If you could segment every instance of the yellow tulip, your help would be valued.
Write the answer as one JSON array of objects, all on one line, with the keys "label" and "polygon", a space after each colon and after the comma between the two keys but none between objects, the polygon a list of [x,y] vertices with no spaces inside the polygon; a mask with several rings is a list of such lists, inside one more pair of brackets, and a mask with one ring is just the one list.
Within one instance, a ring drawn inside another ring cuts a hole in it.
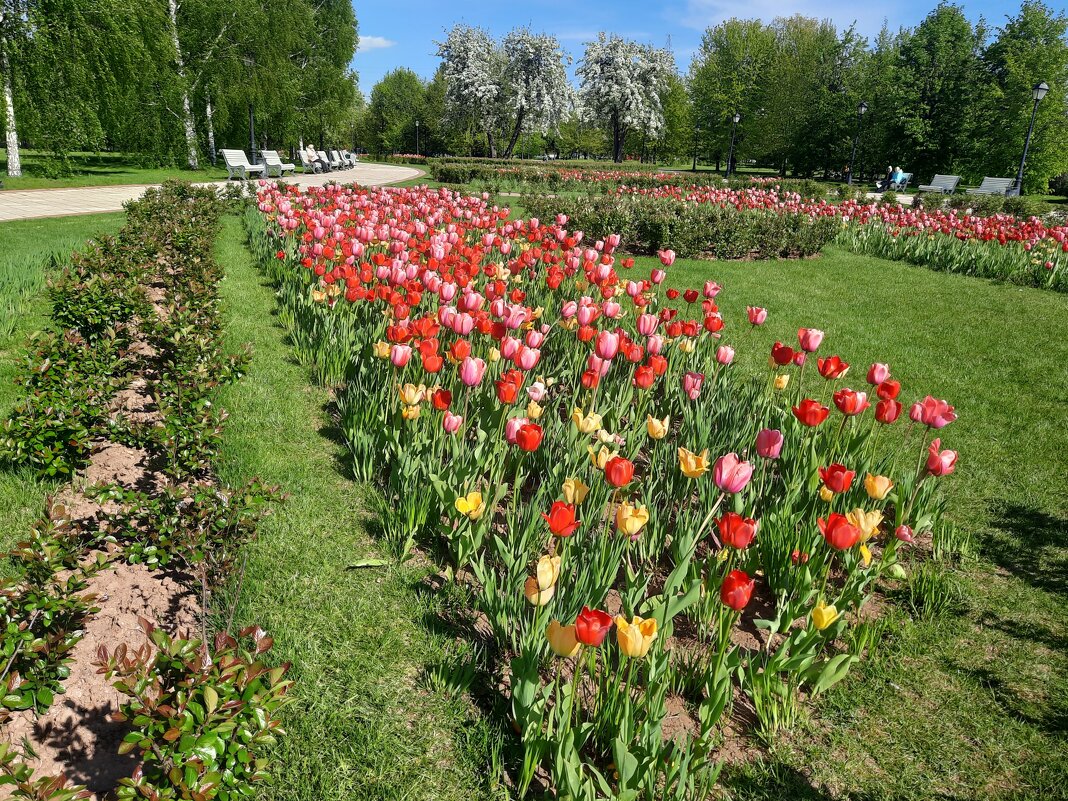
[{"label": "yellow tulip", "polygon": [[709,469],[708,452],[708,448],[704,449],[700,455],[694,453],[684,448],[678,447],[678,456],[680,468],[687,477],[697,479]]},{"label": "yellow tulip", "polygon": [[457,511],[466,516],[471,520],[478,520],[482,515],[485,510],[485,503],[481,492],[477,491],[473,491],[465,496],[458,497],[455,502],[455,507]]},{"label": "yellow tulip", "polygon": [[646,656],[653,642],[657,637],[657,622],[654,618],[643,619],[635,615],[632,621],[628,623],[625,617],[617,616],[616,621],[617,642],[623,655],[633,658],[642,658]]},{"label": "yellow tulip", "polygon": [[545,555],[540,558],[536,566],[537,584],[542,591],[548,590],[554,586],[559,576],[561,561],[561,557],[557,556],[552,557]]},{"label": "yellow tulip", "polygon": [[425,385],[417,386],[411,383],[407,383],[397,388],[402,403],[411,406],[419,405],[424,398],[426,391]]},{"label": "yellow tulip", "polygon": [[784,390],[790,383],[790,374],[780,374],[775,376],[774,385],[776,390]]},{"label": "yellow tulip", "polygon": [[529,419],[534,420],[540,418],[543,412],[543,407],[539,405],[536,401],[530,400],[526,409],[526,415]]},{"label": "yellow tulip", "polygon": [[648,523],[650,517],[647,507],[640,505],[632,505],[626,501],[618,505],[616,513],[616,525],[618,530],[627,535],[633,537]]},{"label": "yellow tulip", "polygon": [[378,341],[373,346],[373,353],[375,357],[382,359],[387,359],[390,357],[391,347],[389,343],[382,341]]},{"label": "yellow tulip", "polygon": [[879,527],[883,520],[883,515],[881,511],[877,511],[865,512],[863,509],[857,508],[846,515],[849,522],[861,530],[862,534],[862,541],[866,541],[872,537],[877,532]]},{"label": "yellow tulip", "polygon": [[690,338],[681,338],[678,343],[679,350],[685,353],[690,353],[694,352],[696,346],[694,340]]},{"label": "yellow tulip", "polygon": [[581,479],[574,477],[569,477],[563,483],[563,494],[566,502],[570,504],[579,505],[585,500],[590,488]]},{"label": "yellow tulip", "polygon": [[817,630],[824,630],[836,621],[841,614],[833,604],[827,605],[820,603],[812,609],[812,621]]},{"label": "yellow tulip", "polygon": [[871,499],[881,501],[885,499],[894,485],[891,479],[885,476],[875,475],[868,473],[865,478],[864,484],[867,494]]},{"label": "yellow tulip", "polygon": [[665,437],[668,431],[670,424],[670,417],[667,416],[662,420],[652,417],[652,415],[647,415],[647,421],[646,426],[649,437],[655,440],[659,440]]},{"label": "yellow tulip", "polygon": [[584,291],[589,288],[589,282],[585,279],[576,279],[575,284],[576,288],[580,291]]},{"label": "yellow tulip", "polygon": [[409,421],[418,419],[420,417],[421,407],[417,405],[405,405],[402,411],[402,415],[404,419]]},{"label": "yellow tulip", "polygon": [[616,435],[604,429],[602,429],[597,432],[597,437],[599,441],[606,445],[615,444],[616,440]]},{"label": "yellow tulip", "polygon": [[554,653],[562,657],[572,657],[579,651],[580,645],[577,639],[574,625],[563,626],[554,618],[549,624],[546,630],[546,636]]},{"label": "yellow tulip", "polygon": [[819,492],[820,498],[824,501],[829,503],[834,499],[834,494],[826,485],[822,485]]},{"label": "yellow tulip", "polygon": [[326,292],[318,289],[313,288],[311,293],[313,301],[317,303],[321,303],[325,301],[327,297]]},{"label": "yellow tulip", "polygon": [[579,325],[578,321],[576,317],[572,317],[559,321],[558,325],[565,330],[570,331],[576,329]]},{"label": "yellow tulip", "polygon": [[488,354],[487,359],[488,363],[494,363],[499,362],[501,358],[501,354],[498,348],[494,347],[491,347]]},{"label": "yellow tulip", "polygon": [[581,408],[575,406],[571,418],[573,423],[580,432],[586,434],[592,434],[596,432],[601,428],[602,416],[594,412],[585,414]]},{"label": "yellow tulip", "polygon": [[588,450],[591,459],[591,463],[599,470],[604,470],[605,466],[610,459],[619,454],[615,451],[611,451],[606,447],[602,445],[599,451],[595,451],[592,446],[588,446]]},{"label": "yellow tulip", "polygon": [[862,558],[864,566],[866,567],[870,566],[872,559],[872,553],[866,544],[862,543],[859,547],[858,550]]},{"label": "yellow tulip", "polygon": [[540,587],[537,579],[533,577],[529,577],[526,581],[524,587],[524,595],[527,601],[534,606],[544,606],[551,600],[555,592],[555,585],[543,590]]}]

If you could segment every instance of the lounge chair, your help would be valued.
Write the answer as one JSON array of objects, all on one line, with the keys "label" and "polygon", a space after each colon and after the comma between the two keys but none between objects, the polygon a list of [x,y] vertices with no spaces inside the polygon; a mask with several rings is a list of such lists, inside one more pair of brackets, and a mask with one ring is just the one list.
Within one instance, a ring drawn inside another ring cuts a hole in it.
[{"label": "lounge chair", "polygon": [[336,150],[329,151],[328,159],[333,169],[338,170],[342,169],[346,166]]},{"label": "lounge chair", "polygon": [[930,184],[918,186],[918,192],[929,192],[950,195],[954,194],[961,180],[961,176],[936,174]]},{"label": "lounge chair", "polygon": [[1014,179],[1006,178],[1000,178],[984,177],[980,186],[976,188],[970,188],[966,190],[967,194],[974,195],[1000,195],[1005,196],[1015,187],[1015,183]]},{"label": "lounge chair", "polygon": [[228,180],[238,176],[242,180],[246,180],[256,175],[262,176],[265,170],[264,166],[251,164],[243,150],[221,149],[228,175]]},{"label": "lounge chair", "polygon": [[893,191],[898,192],[905,191],[913,177],[913,173],[903,173],[901,179],[897,181],[891,181],[888,186],[888,191]]},{"label": "lounge chair", "polygon": [[282,161],[280,156],[277,151],[265,150],[261,150],[261,154],[264,160],[264,165],[266,169],[265,174],[269,177],[274,176],[283,177],[286,172],[295,172],[296,166],[292,163],[287,163]]}]

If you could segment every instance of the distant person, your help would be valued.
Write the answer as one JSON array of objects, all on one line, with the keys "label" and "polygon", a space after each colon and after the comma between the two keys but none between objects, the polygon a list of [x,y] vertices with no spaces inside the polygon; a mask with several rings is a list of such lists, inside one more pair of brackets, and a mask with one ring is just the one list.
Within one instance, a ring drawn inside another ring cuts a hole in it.
[{"label": "distant person", "polygon": [[897,184],[901,184],[904,180],[905,176],[904,172],[900,166],[894,168],[890,180],[890,185]]},{"label": "distant person", "polygon": [[319,165],[324,173],[332,170],[329,160],[324,155],[320,153],[309,143],[304,151],[307,158],[311,163]]},{"label": "distant person", "polygon": [[876,188],[880,191],[885,191],[889,186],[894,173],[894,166],[888,166],[883,179],[876,184]]}]

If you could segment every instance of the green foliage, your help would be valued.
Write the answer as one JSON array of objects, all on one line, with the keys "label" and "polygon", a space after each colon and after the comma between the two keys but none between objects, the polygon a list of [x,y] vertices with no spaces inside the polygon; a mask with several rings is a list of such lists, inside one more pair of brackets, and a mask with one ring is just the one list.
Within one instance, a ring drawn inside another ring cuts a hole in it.
[{"label": "green foliage", "polygon": [[172,638],[142,619],[142,625],[151,642],[131,653],[124,643],[111,650],[101,646],[97,663],[119,691],[130,698],[111,719],[128,722],[131,728],[119,748],[121,754],[136,752],[143,762],[132,778],[122,779],[118,793],[120,799],[244,798],[253,795],[255,785],[269,777],[262,750],[274,744],[281,729],[277,714],[287,702],[286,694],[292,682],[283,679],[289,665],[267,668],[260,660],[273,646],[273,640],[256,626],[241,631],[241,639],[251,639],[251,649],[243,649],[237,640],[224,633],[217,634],[213,646],[201,641]]},{"label": "green foliage", "polygon": [[65,777],[45,777],[33,778],[34,770],[27,764],[21,761],[17,752],[11,744],[0,742],[0,787],[6,786],[11,793],[10,797],[22,801],[78,801],[82,799],[91,799],[94,795],[80,786],[70,785]]},{"label": "green foliage", "polygon": [[373,153],[416,153],[416,121],[422,122],[426,118],[425,109],[427,88],[414,72],[405,68],[398,68],[388,73],[373,87],[368,107],[362,118],[362,145]]},{"label": "green foliage", "polygon": [[932,618],[941,616],[959,609],[963,602],[963,594],[958,581],[949,571],[934,562],[925,562],[911,574],[906,590],[906,600],[915,615],[924,618]]}]

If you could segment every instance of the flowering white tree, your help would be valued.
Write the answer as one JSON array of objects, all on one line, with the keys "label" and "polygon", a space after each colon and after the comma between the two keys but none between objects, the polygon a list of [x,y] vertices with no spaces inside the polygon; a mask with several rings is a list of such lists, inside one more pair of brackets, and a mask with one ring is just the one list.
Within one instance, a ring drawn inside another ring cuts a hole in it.
[{"label": "flowering white tree", "polygon": [[515,115],[512,133],[503,157],[510,159],[521,132],[534,131],[544,134],[557,129],[573,103],[573,91],[568,81],[565,67],[572,59],[563,53],[556,38],[546,34],[532,34],[529,29],[520,27],[513,30],[505,38],[503,44],[505,63],[503,86],[507,105]]},{"label": "flowering white tree", "polygon": [[443,61],[446,85],[445,100],[446,113],[454,124],[474,124],[485,133],[490,156],[496,157],[496,134],[501,125],[504,109],[504,75],[506,63],[503,51],[484,29],[457,23],[449,32],[445,42],[439,44],[438,55]]},{"label": "flowering white tree", "polygon": [[624,142],[629,129],[640,128],[651,138],[657,136],[664,124],[661,96],[671,75],[675,74],[675,64],[671,52],[602,33],[596,41],[587,43],[585,53],[577,71],[581,84],[579,92],[583,117],[590,122],[609,125],[612,135],[614,161],[622,161]]}]

